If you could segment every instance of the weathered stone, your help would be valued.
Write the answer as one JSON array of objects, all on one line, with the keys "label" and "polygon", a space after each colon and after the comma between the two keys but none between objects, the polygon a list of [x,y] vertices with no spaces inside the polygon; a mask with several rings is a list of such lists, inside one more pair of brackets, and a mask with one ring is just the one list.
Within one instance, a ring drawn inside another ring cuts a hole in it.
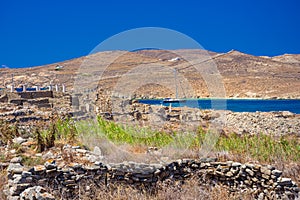
[{"label": "weathered stone", "polygon": [[250,180],[246,180],[243,182],[247,185],[252,185],[252,181]]},{"label": "weathered stone", "polygon": [[20,200],[19,196],[10,196],[6,199],[9,200]]},{"label": "weathered stone", "polygon": [[192,168],[196,169],[196,168],[200,167],[196,164],[192,164],[191,167]]},{"label": "weathered stone", "polygon": [[246,163],[245,166],[250,169],[253,169],[254,168],[254,164]]},{"label": "weathered stone", "polygon": [[268,165],[267,164],[267,168],[270,170],[274,170],[276,168],[274,166]]},{"label": "weathered stone", "polygon": [[287,111],[283,111],[282,114],[282,116],[286,118],[293,117],[295,116],[295,114],[291,112]]},{"label": "weathered stone", "polygon": [[52,160],[56,157],[55,156],[51,151],[48,151],[46,154],[42,155],[42,158],[45,160]]},{"label": "weathered stone", "polygon": [[11,159],[10,162],[11,163],[21,163],[22,161],[22,157],[15,157]]},{"label": "weathered stone", "polygon": [[250,176],[254,176],[254,172],[248,168],[245,170]]},{"label": "weathered stone", "polygon": [[230,171],[226,173],[225,176],[228,177],[232,177],[233,175],[232,171]]},{"label": "weathered stone", "polygon": [[31,184],[29,183],[26,183],[22,184],[16,184],[11,187],[10,188],[10,195],[13,196],[19,195],[19,194],[27,188],[31,186]]},{"label": "weathered stone", "polygon": [[86,154],[87,152],[87,150],[83,149],[78,149],[80,148],[76,149],[76,152],[83,154]]},{"label": "weathered stone", "polygon": [[257,181],[258,183],[258,180],[255,176],[254,178],[253,176],[252,181],[256,183]]},{"label": "weathered stone", "polygon": [[234,162],[230,165],[233,167],[240,167],[241,165],[242,164],[238,162]]},{"label": "weathered stone", "polygon": [[28,140],[21,137],[18,137],[13,139],[13,143],[17,144],[21,144],[27,141]]},{"label": "weathered stone", "polygon": [[55,200],[55,197],[47,192],[43,187],[38,186],[34,186],[34,187],[27,188],[27,189],[23,191],[20,195],[20,200]]},{"label": "weathered stone", "polygon": [[161,172],[161,170],[160,169],[156,169],[154,173],[154,176],[158,176]]},{"label": "weathered stone", "polygon": [[278,170],[277,171],[276,169],[272,171],[272,175],[276,176],[277,177],[281,176],[282,175],[282,171]]},{"label": "weathered stone", "polygon": [[244,164],[243,164],[239,167],[244,170],[248,167]]},{"label": "weathered stone", "polygon": [[258,198],[258,200],[264,200],[265,194],[263,193],[259,193]]},{"label": "weathered stone", "polygon": [[24,171],[24,167],[19,163],[10,163],[7,169],[7,171],[13,174],[20,174]]},{"label": "weathered stone", "polygon": [[57,171],[55,167],[54,169],[46,170],[46,173],[48,177],[51,176],[55,176],[57,173]]},{"label": "weathered stone", "polygon": [[289,178],[281,178],[280,180],[279,178],[278,184],[281,186],[292,186],[293,184],[291,179]]},{"label": "weathered stone", "polygon": [[43,178],[38,180],[38,185],[44,185],[48,183],[48,178]]},{"label": "weathered stone", "polygon": [[200,161],[203,162],[216,162],[217,160],[217,158],[200,158]]},{"label": "weathered stone", "polygon": [[[296,186],[294,188],[293,186],[293,190],[295,193],[299,193],[300,192],[300,188]],[[299,196],[300,198],[300,193]]]},{"label": "weathered stone", "polygon": [[69,166],[75,169],[81,168],[83,166],[81,164],[77,163],[70,163]]},{"label": "weathered stone", "polygon": [[260,170],[261,166],[256,164],[253,166],[253,170],[257,171]]},{"label": "weathered stone", "polygon": [[73,179],[69,180],[65,180],[64,183],[66,185],[75,184],[75,180],[71,180]]},{"label": "weathered stone", "polygon": [[4,163],[0,162],[0,169],[3,169],[8,167],[9,165],[9,163]]},{"label": "weathered stone", "polygon": [[207,168],[211,166],[210,163],[201,163],[200,166],[200,168]]},{"label": "weathered stone", "polygon": [[269,176],[271,175],[271,170],[269,168],[263,167],[262,167],[260,171],[261,171],[262,174],[265,174]]},{"label": "weathered stone", "polygon": [[23,171],[22,173],[22,177],[29,177],[33,174],[32,173],[27,171]]},{"label": "weathered stone", "polygon": [[38,165],[34,166],[34,171],[37,172],[42,172],[46,170],[46,167],[43,165]]},{"label": "weathered stone", "polygon": [[101,149],[97,146],[95,146],[94,149],[93,154],[94,154],[98,156],[102,156],[102,154]]},{"label": "weathered stone", "polygon": [[47,162],[45,164],[45,168],[48,170],[56,169],[57,167],[57,166],[54,160],[53,161]]},{"label": "weathered stone", "polygon": [[270,177],[271,176],[263,173],[261,176],[263,176],[261,177],[267,180],[269,180]]}]

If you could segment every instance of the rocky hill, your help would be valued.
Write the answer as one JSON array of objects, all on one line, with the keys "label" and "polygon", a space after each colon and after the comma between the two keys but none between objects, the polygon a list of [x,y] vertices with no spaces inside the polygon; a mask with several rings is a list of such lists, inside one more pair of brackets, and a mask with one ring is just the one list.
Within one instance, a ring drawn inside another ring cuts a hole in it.
[{"label": "rocky hill", "polygon": [[[175,96],[175,91],[173,87],[167,87],[174,84],[173,68],[177,69],[179,82],[183,85],[179,90],[180,97],[208,97],[214,96],[209,90],[209,82],[203,73],[194,69],[203,67],[209,70],[210,66],[216,67],[217,71],[207,73],[219,73],[226,92],[226,97],[232,97],[243,98],[247,97],[254,98],[300,98],[300,59],[300,55],[294,55],[288,54],[272,57],[248,55],[234,50],[224,53],[207,52],[202,50],[177,50],[173,51],[159,50],[144,50],[133,52],[118,51],[100,52],[95,54],[61,62],[47,65],[28,68],[12,69],[0,69],[1,82],[2,88],[10,85],[12,81],[12,74],[14,74],[14,81],[16,86],[24,84],[46,86],[50,84],[65,84],[70,92],[73,88],[74,80],[84,85],[85,81],[78,81],[78,77],[89,81],[86,85],[99,89],[115,91],[117,86],[125,81],[124,76],[137,72],[139,78],[132,78],[133,84],[139,84],[139,88],[133,92],[137,95],[151,97],[170,97]],[[156,83],[152,78],[152,83],[142,82],[145,78],[149,77],[152,72],[156,74],[152,76],[161,80]],[[149,71],[141,70],[141,66],[148,67]],[[62,69],[56,70],[56,65],[63,66]],[[185,91],[184,87],[189,87],[192,92]]]}]

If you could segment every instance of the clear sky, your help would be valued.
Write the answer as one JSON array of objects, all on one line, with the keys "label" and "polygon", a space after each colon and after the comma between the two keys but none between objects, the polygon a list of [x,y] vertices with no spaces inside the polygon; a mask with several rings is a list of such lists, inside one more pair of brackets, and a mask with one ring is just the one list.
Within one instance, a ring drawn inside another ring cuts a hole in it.
[{"label": "clear sky", "polygon": [[183,33],[191,37],[201,44],[205,49],[218,52],[226,52],[232,49],[255,55],[265,55],[272,56],[287,53],[300,53],[300,0],[251,0],[247,1],[243,0],[206,1],[196,0],[174,1],[152,0],[132,0],[116,1],[87,0],[83,1],[75,0],[70,1],[56,0],[14,0],[10,1],[0,0],[0,66],[5,65],[9,67],[27,67],[52,63],[86,55],[97,45],[109,37],[126,30],[141,27],[162,27],[172,29]]}]

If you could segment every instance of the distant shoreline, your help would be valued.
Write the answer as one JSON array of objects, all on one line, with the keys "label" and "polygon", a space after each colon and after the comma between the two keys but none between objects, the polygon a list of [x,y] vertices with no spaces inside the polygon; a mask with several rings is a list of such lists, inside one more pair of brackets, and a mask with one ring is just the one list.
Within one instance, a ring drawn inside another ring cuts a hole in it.
[{"label": "distant shoreline", "polygon": [[144,99],[136,100],[140,103],[148,104],[153,105],[160,105],[176,107],[186,107],[206,109],[229,110],[235,112],[255,112],[259,111],[261,112],[284,111],[288,111],[293,113],[300,114],[300,99],[269,99],[247,98],[248,99],[242,98],[233,98],[229,99],[219,98],[200,98],[196,99],[181,99],[186,100],[181,103],[177,102],[171,103],[167,103],[162,100],[164,99]]},{"label": "distant shoreline", "polygon": [[[243,98],[229,97],[224,98],[214,97],[204,97],[200,98],[181,98],[179,99],[188,100],[300,100],[300,98],[255,98],[247,97]],[[137,99],[133,99],[136,100],[162,100],[165,98],[135,98]]]}]

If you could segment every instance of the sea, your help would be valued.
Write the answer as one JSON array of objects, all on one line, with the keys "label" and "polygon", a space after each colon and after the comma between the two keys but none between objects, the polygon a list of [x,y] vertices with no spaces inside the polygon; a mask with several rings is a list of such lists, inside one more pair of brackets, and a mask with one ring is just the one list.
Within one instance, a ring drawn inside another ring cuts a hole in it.
[{"label": "sea", "polygon": [[300,99],[208,99],[187,99],[183,102],[177,103],[164,103],[162,99],[140,99],[137,101],[144,104],[157,105],[177,107],[187,107],[203,109],[226,110],[237,112],[255,112],[259,111],[261,112],[284,111],[289,111],[293,113],[300,114]]}]

